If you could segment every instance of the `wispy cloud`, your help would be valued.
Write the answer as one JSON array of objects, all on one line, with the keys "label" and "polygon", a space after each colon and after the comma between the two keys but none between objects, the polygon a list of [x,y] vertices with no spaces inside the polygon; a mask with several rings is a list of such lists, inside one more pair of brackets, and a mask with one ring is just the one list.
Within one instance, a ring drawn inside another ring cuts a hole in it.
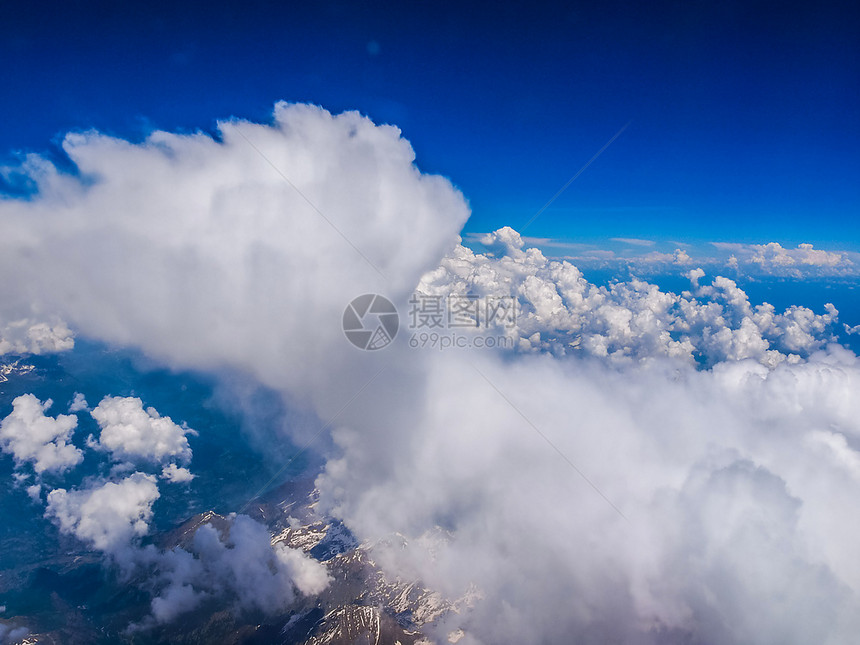
[{"label": "wispy cloud", "polygon": [[798,278],[807,277],[841,276],[846,277],[860,275],[860,253],[844,250],[815,248],[812,244],[802,243],[793,248],[784,247],[778,242],[755,244],[725,241],[701,243],[653,240],[641,238],[613,237],[604,242],[585,244],[548,238],[523,238],[524,242],[542,249],[550,257],[580,262],[585,267],[598,265],[604,269],[617,265],[634,266],[645,272],[657,272],[692,264],[716,270],[729,270],[739,275],[766,275]]},{"label": "wispy cloud", "polygon": [[798,244],[796,248],[783,247],[778,241],[761,244],[734,243],[728,242],[711,242],[712,246],[721,252],[732,254],[725,261],[727,265],[741,271],[798,277],[805,275],[856,275],[860,270],[860,254],[844,250],[831,250],[815,249],[813,244],[805,243]]},{"label": "wispy cloud", "polygon": [[647,239],[633,238],[619,237],[610,238],[611,241],[635,246],[652,247],[657,243],[655,241]]},{"label": "wispy cloud", "polygon": [[586,249],[593,248],[593,246],[589,244],[561,239],[551,238],[534,238],[526,236],[522,238],[523,242],[529,245],[534,246],[547,248],[570,249]]},{"label": "wispy cloud", "polygon": [[[591,249],[598,250],[593,244],[578,242],[568,239],[560,238],[523,236],[519,239],[528,246],[543,249],[555,249],[585,251]],[[479,246],[487,246],[493,239],[494,234],[489,232],[485,233],[469,232],[462,235],[464,243]],[[554,252],[549,254],[555,256]]]}]

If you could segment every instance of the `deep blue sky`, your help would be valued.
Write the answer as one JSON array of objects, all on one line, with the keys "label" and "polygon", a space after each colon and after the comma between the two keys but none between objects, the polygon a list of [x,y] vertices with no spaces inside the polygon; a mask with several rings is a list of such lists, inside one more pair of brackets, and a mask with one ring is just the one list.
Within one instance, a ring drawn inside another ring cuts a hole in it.
[{"label": "deep blue sky", "polygon": [[420,168],[448,175],[470,199],[474,212],[466,231],[485,231],[506,224],[519,228],[627,121],[630,128],[527,230],[529,235],[587,239],[618,236],[674,240],[775,241],[857,249],[860,244],[860,99],[860,12],[855,3],[726,2],[572,3],[566,7],[526,3],[392,5],[325,2],[229,5],[210,2],[194,7],[67,2],[32,10],[30,3],[0,5],[0,88],[0,155],[8,162],[13,150],[47,151],[63,131],[91,127],[137,139],[151,129],[211,129],[215,119],[231,115],[266,120],[276,100],[311,101],[335,111],[357,108],[377,121],[398,124],[416,148]]}]

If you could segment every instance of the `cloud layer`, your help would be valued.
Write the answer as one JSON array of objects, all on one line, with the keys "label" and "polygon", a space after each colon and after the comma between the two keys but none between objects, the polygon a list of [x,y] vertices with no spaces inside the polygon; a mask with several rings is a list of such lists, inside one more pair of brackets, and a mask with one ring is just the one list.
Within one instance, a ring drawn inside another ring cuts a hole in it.
[{"label": "cloud layer", "polygon": [[[848,250],[820,249],[809,243],[800,243],[794,248],[786,247],[775,241],[759,244],[727,242],[714,242],[699,244],[631,238],[611,238],[602,244],[588,243],[549,238],[526,238],[527,244],[542,249],[549,257],[570,260],[582,268],[594,268],[635,271],[638,275],[654,275],[672,273],[680,266],[691,265],[707,267],[709,271],[727,272],[732,276],[779,277],[796,279],[815,278],[856,278],[860,273],[860,253]],[[466,240],[472,246],[482,246],[485,236],[471,233]]]},{"label": "cloud layer", "polygon": [[[703,372],[675,362],[619,369],[589,361],[560,362],[547,356],[525,357],[513,363],[494,358],[445,354],[430,372],[422,406],[413,409],[409,450],[391,451],[364,427],[341,428],[335,435],[343,456],[330,462],[319,482],[331,508],[365,539],[380,541],[374,554],[387,570],[420,579],[456,599],[475,586],[482,597],[473,611],[440,625],[438,637],[460,627],[477,643],[549,642],[846,643],[860,626],[856,548],[860,525],[852,510],[859,492],[860,411],[851,394],[860,383],[860,365],[853,355],[834,349],[805,363],[767,368],[752,360],[725,363]],[[407,537],[409,547],[386,548],[386,537],[395,532]],[[397,467],[380,476],[370,465],[391,462]]]},{"label": "cloud layer", "polygon": [[835,276],[856,275],[860,270],[860,266],[849,258],[850,253],[816,249],[810,243],[802,243],[793,249],[784,247],[776,241],[765,244],[747,244],[713,243],[714,247],[720,250],[731,252],[726,266],[737,268],[743,267],[755,273],[801,278],[807,275],[831,275]]},{"label": "cloud layer", "polygon": [[[393,127],[379,127],[354,113],[334,116],[316,107],[280,105],[270,126],[234,121],[219,124],[219,142],[208,136],[155,133],[139,145],[93,133],[68,136],[64,145],[80,176],[64,175],[46,163],[31,165],[40,193],[30,201],[0,201],[0,272],[0,300],[9,321],[41,312],[58,315],[82,334],[137,347],[173,366],[242,372],[282,393],[287,404],[318,420],[286,428],[301,443],[324,428],[325,471],[318,477],[322,509],[344,521],[392,576],[421,580],[455,599],[469,593],[474,601],[430,628],[438,641],[462,629],[461,645],[520,643],[847,643],[860,631],[857,497],[860,485],[860,366],[856,356],[830,343],[837,312],[753,305],[734,281],[720,276],[710,279],[680,251],[670,260],[688,271],[690,290],[675,295],[639,279],[597,288],[570,262],[552,261],[524,245],[515,230],[501,229],[484,240],[494,255],[473,253],[455,242],[469,208],[448,181],[417,172],[410,147]],[[294,592],[317,593],[327,583],[323,569],[299,553],[273,548],[266,530],[241,516],[229,519],[229,530],[203,527],[188,549],[162,551],[139,547],[159,495],[156,476],[142,472],[48,493],[48,513],[62,529],[112,557],[152,564],[158,573],[152,620],[168,621],[216,596],[237,605],[278,612]],[[344,305],[361,293],[384,292],[403,310],[415,286],[426,294],[512,296],[520,306],[515,328],[480,331],[514,335],[514,352],[411,350],[404,335],[382,352],[360,352],[343,339],[340,327]],[[132,399],[106,399],[96,408],[104,445],[123,459],[185,463],[184,429]],[[24,460],[63,434],[26,400],[30,421],[52,429],[38,445],[17,447]],[[794,262],[830,260],[803,248]],[[778,249],[763,251],[763,262],[782,263]],[[161,471],[168,480],[182,477],[178,469]]]},{"label": "cloud layer", "polygon": [[721,361],[751,358],[768,365],[798,360],[835,339],[832,326],[838,313],[831,304],[821,315],[803,307],[793,307],[779,313],[769,304],[754,305],[732,279],[716,276],[708,286],[699,284],[705,273],[699,268],[686,272],[691,281],[691,291],[676,294],[662,291],[655,285],[637,279],[601,287],[589,283],[575,264],[547,259],[537,248],[526,249],[520,235],[508,227],[485,236],[483,243],[493,254],[478,254],[460,245],[441,262],[440,268],[426,275],[418,286],[418,292],[441,297],[468,294],[483,298],[514,297],[518,306],[515,329],[507,329],[505,324],[497,324],[482,331],[512,335],[521,351],[549,351],[557,355],[575,354],[606,358],[619,364],[668,357],[711,364]]}]

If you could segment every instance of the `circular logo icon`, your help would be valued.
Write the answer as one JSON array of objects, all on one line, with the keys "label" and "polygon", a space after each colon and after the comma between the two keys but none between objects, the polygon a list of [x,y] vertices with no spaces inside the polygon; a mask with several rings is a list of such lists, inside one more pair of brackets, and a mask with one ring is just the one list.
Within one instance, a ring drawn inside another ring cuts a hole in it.
[{"label": "circular logo icon", "polygon": [[353,299],[347,306],[343,315],[343,330],[348,340],[359,349],[366,350],[376,350],[384,348],[394,340],[399,328],[399,316],[393,303],[383,296],[376,294],[364,294]]}]

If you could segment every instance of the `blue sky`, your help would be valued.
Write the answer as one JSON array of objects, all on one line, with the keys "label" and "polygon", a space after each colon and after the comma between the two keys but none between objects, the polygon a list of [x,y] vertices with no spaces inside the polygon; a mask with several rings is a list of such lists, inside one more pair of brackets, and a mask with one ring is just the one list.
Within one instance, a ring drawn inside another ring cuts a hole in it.
[{"label": "blue sky", "polygon": [[698,241],[813,243],[819,246],[860,250],[860,169],[858,8],[848,3],[650,3],[496,4],[389,6],[382,3],[249,3],[241,7],[216,3],[179,7],[154,3],[134,8],[112,3],[69,3],[36,13],[23,4],[0,8],[0,57],[4,62],[0,155],[8,164],[16,151],[48,151],[64,131],[91,127],[137,139],[155,127],[171,130],[211,129],[216,119],[232,116],[266,120],[276,100],[315,102],[333,111],[355,108],[377,120],[397,124],[415,147],[421,169],[448,175],[467,195],[474,212],[465,232],[484,232],[507,224],[519,229],[604,143],[629,121],[629,128],[528,228],[527,235],[591,241],[616,237]]}]

